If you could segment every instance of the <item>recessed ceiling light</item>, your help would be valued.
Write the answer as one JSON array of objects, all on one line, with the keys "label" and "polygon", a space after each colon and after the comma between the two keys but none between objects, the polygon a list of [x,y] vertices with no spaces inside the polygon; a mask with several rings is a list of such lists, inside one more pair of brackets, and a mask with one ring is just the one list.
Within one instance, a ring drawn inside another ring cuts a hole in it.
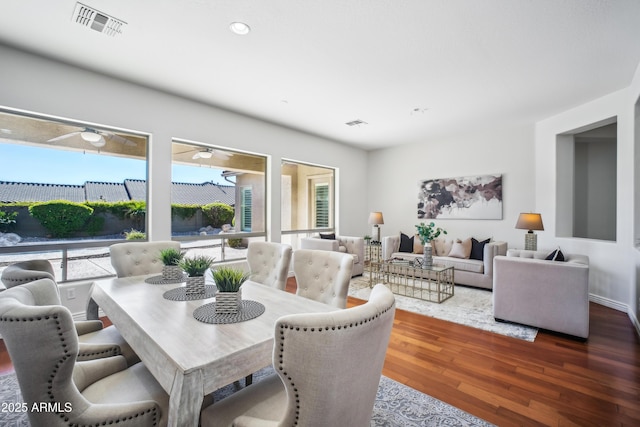
[{"label": "recessed ceiling light", "polygon": [[250,27],[246,24],[242,22],[234,22],[230,24],[230,28],[233,33],[240,35],[245,35],[249,33],[250,31]]}]

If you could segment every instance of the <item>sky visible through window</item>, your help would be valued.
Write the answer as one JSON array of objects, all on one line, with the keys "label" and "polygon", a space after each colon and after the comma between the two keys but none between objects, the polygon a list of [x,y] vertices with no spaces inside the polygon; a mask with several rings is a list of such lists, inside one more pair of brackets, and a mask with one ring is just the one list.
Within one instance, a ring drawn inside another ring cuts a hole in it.
[{"label": "sky visible through window", "polygon": [[[63,185],[82,185],[87,181],[122,183],[126,179],[146,180],[146,162],[141,160],[119,157],[88,152],[84,153],[5,143],[0,143],[0,181],[16,182],[58,184]],[[172,165],[172,181],[184,183],[201,183],[209,181],[224,185],[233,185],[221,177],[221,170],[205,167]]]}]

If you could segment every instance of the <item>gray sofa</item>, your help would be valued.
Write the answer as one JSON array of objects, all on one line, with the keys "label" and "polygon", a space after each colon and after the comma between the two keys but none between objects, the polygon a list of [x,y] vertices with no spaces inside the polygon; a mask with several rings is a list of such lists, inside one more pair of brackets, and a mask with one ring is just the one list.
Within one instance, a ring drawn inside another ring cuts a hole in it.
[{"label": "gray sofa", "polygon": [[498,256],[494,257],[493,280],[493,309],[496,320],[510,321],[570,335],[584,339],[588,338],[589,332],[589,260],[586,255],[564,254],[564,262],[545,260],[551,251],[535,251],[509,249],[506,256]]},{"label": "gray sofa", "polygon": [[[454,266],[454,273],[455,283],[470,286],[487,289],[492,289],[493,283],[493,260],[496,255],[505,255],[507,251],[507,243],[499,241],[491,241],[484,246],[482,260],[465,258],[456,258],[448,256],[439,256],[435,254],[439,252],[434,250],[433,263],[437,265]],[[399,252],[400,244],[400,235],[382,237],[382,255],[383,259],[397,258],[408,259],[422,258],[423,254],[404,252]],[[451,249],[452,239],[438,239],[434,244],[439,248],[444,248],[442,253],[447,253]]]}]

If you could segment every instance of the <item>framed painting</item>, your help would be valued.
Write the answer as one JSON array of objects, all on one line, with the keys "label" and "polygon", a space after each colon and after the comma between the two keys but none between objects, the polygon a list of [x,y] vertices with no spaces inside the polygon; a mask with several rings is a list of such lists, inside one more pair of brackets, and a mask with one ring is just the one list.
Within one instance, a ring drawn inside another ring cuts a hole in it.
[{"label": "framed painting", "polygon": [[418,219],[502,219],[502,174],[480,175],[451,178],[430,179],[419,181],[418,207]]}]

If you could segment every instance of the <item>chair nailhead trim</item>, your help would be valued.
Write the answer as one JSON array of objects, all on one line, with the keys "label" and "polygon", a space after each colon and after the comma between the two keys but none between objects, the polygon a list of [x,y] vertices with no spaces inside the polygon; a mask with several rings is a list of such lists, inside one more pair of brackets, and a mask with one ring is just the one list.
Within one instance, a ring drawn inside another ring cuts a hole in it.
[{"label": "chair nailhead trim", "polygon": [[[67,346],[64,340],[59,319],[57,315],[52,316],[41,316],[25,318],[18,318],[4,317],[0,318],[0,322],[36,322],[53,320],[56,326],[60,340],[66,354],[57,362],[50,374],[47,383],[47,394],[51,402],[54,403],[58,401],[55,396],[53,386],[53,382],[62,364],[74,355],[68,353]],[[159,422],[160,418],[159,414],[156,408],[149,408],[148,410],[133,414],[125,418],[117,418],[105,420],[94,424],[87,424],[69,423],[69,418],[66,413],[59,412],[55,413],[65,422],[68,423],[69,427],[91,427],[109,425],[116,425],[137,418],[146,416],[151,414],[152,426],[157,426]]]},{"label": "chair nailhead trim", "polygon": [[278,369],[284,377],[286,377],[291,387],[295,394],[296,407],[295,420],[294,424],[295,426],[299,425],[299,421],[301,405],[300,396],[296,387],[291,378],[287,373],[284,366],[283,356],[284,350],[284,334],[287,329],[306,332],[320,332],[339,329],[337,330],[350,328],[374,321],[390,310],[395,306],[395,299],[392,305],[377,313],[373,316],[356,323],[352,323],[337,326],[333,325],[324,327],[316,328],[302,327],[295,325],[280,324],[280,345],[278,357]]}]

